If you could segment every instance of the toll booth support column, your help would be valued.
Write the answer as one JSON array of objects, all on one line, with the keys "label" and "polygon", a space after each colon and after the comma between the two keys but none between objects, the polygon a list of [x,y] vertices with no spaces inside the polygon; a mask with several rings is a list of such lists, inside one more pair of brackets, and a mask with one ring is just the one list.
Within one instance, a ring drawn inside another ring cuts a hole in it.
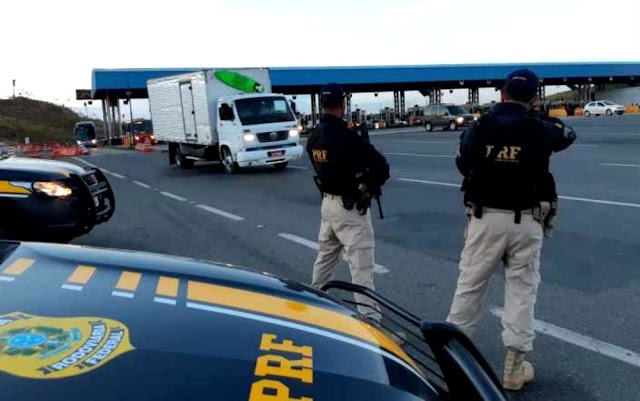
[{"label": "toll booth support column", "polygon": [[400,91],[399,94],[400,106],[399,104],[400,117],[401,119],[405,117],[406,112],[405,99],[405,93],[404,91]]},{"label": "toll booth support column", "polygon": [[469,103],[472,110],[472,111],[476,109],[479,105],[479,88],[469,88],[468,93],[469,93],[468,98]]},{"label": "toll booth support column", "polygon": [[545,85],[540,85],[538,89],[538,98],[540,102],[544,103],[546,100],[546,89]]},{"label": "toll booth support column", "polygon": [[317,124],[318,115],[317,112],[317,95],[315,94],[311,94],[311,109],[312,125],[314,128]]},{"label": "toll booth support column", "polygon": [[398,119],[400,116],[400,92],[396,91],[394,91],[394,119]]},{"label": "toll booth support column", "polygon": [[352,94],[351,93],[347,93],[346,98],[346,108],[347,122],[352,122],[351,105]]},{"label": "toll booth support column", "polygon": [[105,135],[106,143],[108,143],[110,137],[108,128],[109,120],[109,116],[107,112],[107,107],[106,100],[104,99],[100,102],[102,103],[103,121],[103,134]]}]

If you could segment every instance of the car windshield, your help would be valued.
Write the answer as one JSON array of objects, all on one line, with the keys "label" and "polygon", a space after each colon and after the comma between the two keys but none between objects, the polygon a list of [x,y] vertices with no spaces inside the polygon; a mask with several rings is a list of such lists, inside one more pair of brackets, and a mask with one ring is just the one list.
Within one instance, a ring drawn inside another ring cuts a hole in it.
[{"label": "car windshield", "polygon": [[78,125],[74,130],[75,139],[78,140],[84,141],[91,140],[96,138],[95,128],[91,125]]},{"label": "car windshield", "polygon": [[447,109],[448,109],[450,114],[453,115],[457,115],[466,114],[468,113],[465,109],[460,106],[448,106]]},{"label": "car windshield", "polygon": [[616,105],[616,104],[610,101],[602,101],[603,104],[608,105]]},{"label": "car windshield", "polygon": [[242,125],[251,125],[282,122],[295,121],[295,118],[287,100],[282,97],[257,97],[253,98],[240,99],[235,101],[237,112]]}]

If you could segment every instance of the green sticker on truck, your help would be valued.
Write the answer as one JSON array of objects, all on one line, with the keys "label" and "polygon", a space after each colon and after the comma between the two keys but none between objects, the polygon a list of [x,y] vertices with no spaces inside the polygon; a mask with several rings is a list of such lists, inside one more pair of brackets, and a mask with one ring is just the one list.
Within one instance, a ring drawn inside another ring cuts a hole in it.
[{"label": "green sticker on truck", "polygon": [[214,74],[217,79],[228,86],[240,91],[250,93],[259,93],[264,92],[264,87],[258,82],[252,78],[242,74],[236,72],[224,70],[217,70]]}]

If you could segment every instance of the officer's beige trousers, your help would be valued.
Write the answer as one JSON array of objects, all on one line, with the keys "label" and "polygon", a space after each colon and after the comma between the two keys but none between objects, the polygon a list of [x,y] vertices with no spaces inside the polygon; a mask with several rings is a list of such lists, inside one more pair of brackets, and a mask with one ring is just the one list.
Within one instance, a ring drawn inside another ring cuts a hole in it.
[{"label": "officer's beige trousers", "polygon": [[[351,210],[346,210],[343,206],[341,196],[325,195],[322,202],[321,215],[321,224],[318,237],[319,241],[319,248],[313,271],[312,286],[318,289],[333,278],[333,272],[344,248],[353,283],[374,289],[374,232],[369,211],[364,215],[360,215],[355,207]],[[377,304],[369,298],[355,293],[355,301],[366,306],[358,306],[359,312],[365,316],[380,322],[381,317]]]},{"label": "officer's beige trousers", "polygon": [[472,335],[480,319],[484,309],[485,294],[491,277],[501,260],[505,260],[505,294],[502,321],[503,328],[502,337],[504,345],[526,352],[531,351],[534,337],[534,310],[540,278],[539,270],[543,233],[541,224],[534,220],[531,214],[522,214],[520,225],[514,223],[514,212],[493,210],[485,211],[480,219],[472,217],[467,228],[466,239],[459,266],[460,272],[456,290],[447,321],[457,326],[468,335]]}]

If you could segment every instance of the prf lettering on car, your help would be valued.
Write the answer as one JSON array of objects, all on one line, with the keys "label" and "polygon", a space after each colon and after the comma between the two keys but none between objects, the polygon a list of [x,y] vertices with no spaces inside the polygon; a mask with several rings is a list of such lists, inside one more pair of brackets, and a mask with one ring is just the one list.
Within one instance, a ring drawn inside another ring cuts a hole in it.
[{"label": "prf lettering on car", "polygon": [[261,378],[253,383],[250,392],[249,401],[314,401],[309,397],[291,398],[289,388],[281,379],[297,380],[306,384],[313,384],[313,347],[294,345],[293,340],[278,340],[274,334],[264,333],[261,339],[260,350],[266,352],[257,358],[254,375]]},{"label": "prf lettering on car", "polygon": [[314,162],[317,162],[324,163],[328,162],[327,157],[327,150],[323,149],[312,149],[312,153]]},{"label": "prf lettering on car", "polygon": [[[518,163],[519,161],[518,157],[522,147],[516,146],[503,146],[499,153],[495,157],[494,161],[505,162],[513,162]],[[490,157],[491,154],[495,146],[493,145],[486,145],[487,150],[486,157]]]}]

